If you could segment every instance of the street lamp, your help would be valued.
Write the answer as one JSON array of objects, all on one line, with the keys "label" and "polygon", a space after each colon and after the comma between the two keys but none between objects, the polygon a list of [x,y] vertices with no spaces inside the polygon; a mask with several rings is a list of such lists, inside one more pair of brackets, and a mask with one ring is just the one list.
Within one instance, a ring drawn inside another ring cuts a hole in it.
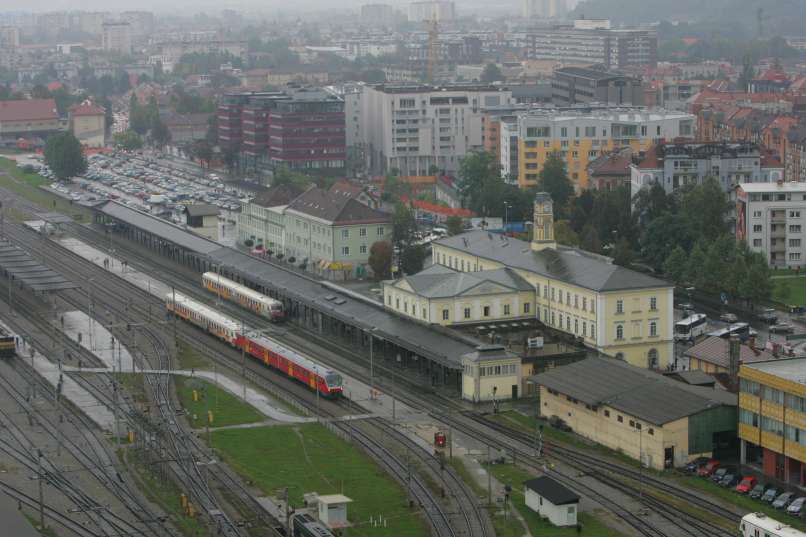
[{"label": "street lamp", "polygon": [[504,229],[505,234],[506,232],[506,228],[508,213],[508,209],[511,207],[509,203],[505,201],[504,204],[505,212],[503,225]]}]

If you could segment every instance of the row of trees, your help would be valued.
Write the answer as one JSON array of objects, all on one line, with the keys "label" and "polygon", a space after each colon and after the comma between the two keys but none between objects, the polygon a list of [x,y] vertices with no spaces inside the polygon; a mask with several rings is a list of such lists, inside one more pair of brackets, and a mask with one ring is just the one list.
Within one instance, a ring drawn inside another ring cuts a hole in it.
[{"label": "row of trees", "polygon": [[154,96],[150,97],[147,103],[143,106],[139,101],[136,94],[132,93],[129,106],[129,129],[133,131],[142,137],[146,137],[158,147],[162,147],[170,141],[171,137],[169,129],[162,121],[159,114],[159,108]]}]

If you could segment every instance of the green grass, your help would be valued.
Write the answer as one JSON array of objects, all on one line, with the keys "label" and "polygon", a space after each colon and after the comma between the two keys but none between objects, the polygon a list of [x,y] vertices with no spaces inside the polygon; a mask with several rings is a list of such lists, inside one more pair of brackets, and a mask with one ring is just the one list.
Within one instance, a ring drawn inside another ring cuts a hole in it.
[{"label": "green grass", "polygon": [[[317,424],[296,425],[213,431],[213,443],[225,462],[270,495],[274,495],[279,488],[288,487],[292,505],[302,506],[304,493],[316,491],[320,494],[342,493],[354,500],[348,507],[348,517],[354,525],[348,533],[353,537],[424,537],[430,534],[421,516],[408,508],[405,490],[362,452]],[[386,528],[371,528],[367,520],[382,514],[388,520]]]},{"label": "green grass", "polygon": [[[208,409],[213,413],[212,427],[218,427],[258,422],[266,419],[266,417],[250,405],[241,401],[238,397],[206,380],[181,376],[176,378],[177,394],[183,407],[187,410],[187,417],[193,428],[202,428],[206,426]],[[198,401],[193,400],[193,390],[197,390]]]},{"label": "green grass", "polygon": [[499,482],[511,485],[513,490],[511,497],[512,504],[525,520],[529,528],[530,533],[535,536],[544,535],[555,537],[561,537],[581,535],[588,537],[624,537],[621,533],[606,526],[589,513],[583,512],[578,513],[578,522],[584,527],[579,535],[576,528],[557,528],[526,506],[523,483],[534,476],[516,466],[509,464],[487,466]]},{"label": "green grass", "polygon": [[61,212],[73,218],[77,221],[90,221],[90,211],[65,199],[38,188],[40,185],[49,184],[47,179],[36,174],[26,174],[16,167],[16,162],[6,158],[0,157],[0,186],[12,191],[40,206],[44,210]]},{"label": "green grass", "polygon": [[[805,277],[778,279],[773,279],[773,297],[779,300],[782,304],[791,305],[806,306],[806,271],[803,272]],[[780,296],[780,290],[783,285],[789,288],[788,296],[784,298]]]},{"label": "green grass", "polygon": [[45,518],[45,523],[46,527],[44,529],[40,529],[38,514],[36,516],[26,513],[22,513],[28,521],[34,528],[42,537],[58,537],[58,534],[52,528],[47,526],[48,523],[47,514]]},{"label": "green grass", "polygon": [[205,358],[201,356],[197,353],[184,342],[180,341],[178,344],[178,352],[177,354],[178,368],[183,370],[200,369],[206,369],[210,368],[210,362]]},{"label": "green grass", "polygon": [[745,495],[734,493],[732,489],[728,489],[721,487],[709,480],[694,476],[681,476],[677,479],[681,484],[704,491],[709,494],[745,509],[749,512],[761,512],[765,513],[772,518],[783,522],[792,526],[802,531],[806,531],[806,521],[795,517],[790,516],[780,510],[773,509],[769,504],[752,499]]}]

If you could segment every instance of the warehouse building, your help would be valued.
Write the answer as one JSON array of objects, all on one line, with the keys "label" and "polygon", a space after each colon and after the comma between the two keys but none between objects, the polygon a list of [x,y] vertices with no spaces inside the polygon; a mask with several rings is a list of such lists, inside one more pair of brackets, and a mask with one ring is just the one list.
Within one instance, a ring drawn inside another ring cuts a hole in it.
[{"label": "warehouse building", "polygon": [[539,413],[544,417],[559,416],[576,432],[593,441],[642,461],[646,467],[658,469],[681,466],[696,456],[716,456],[735,447],[737,415],[737,395],[721,390],[689,385],[666,377],[660,374],[607,358],[590,358],[531,377],[540,386]]}]

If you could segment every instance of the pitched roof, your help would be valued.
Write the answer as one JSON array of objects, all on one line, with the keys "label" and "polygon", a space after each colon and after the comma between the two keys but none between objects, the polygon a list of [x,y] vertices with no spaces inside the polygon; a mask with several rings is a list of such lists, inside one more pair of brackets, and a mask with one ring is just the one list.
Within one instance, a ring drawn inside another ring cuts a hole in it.
[{"label": "pitched roof", "polygon": [[281,184],[270,188],[266,191],[259,194],[253,198],[250,202],[263,207],[273,207],[287,205],[296,198],[303,194],[304,190],[299,186],[292,184]]},{"label": "pitched roof", "polygon": [[445,298],[471,294],[478,295],[502,292],[501,287],[514,291],[533,291],[534,287],[512,269],[505,268],[492,270],[472,272],[460,272],[439,264],[435,264],[417,274],[405,277],[401,280],[409,284],[416,294],[429,298]]},{"label": "pitched roof", "polygon": [[343,182],[337,182],[330,189],[326,190],[316,187],[311,188],[289,203],[287,210],[293,210],[312,217],[317,218],[333,223],[344,224],[377,223],[390,221],[390,216],[380,211],[371,208],[355,200],[363,191]]},{"label": "pitched roof", "polygon": [[217,216],[220,212],[218,207],[214,205],[208,204],[203,204],[199,203],[197,204],[190,204],[185,206],[184,210],[190,217]]},{"label": "pitched roof", "polygon": [[69,111],[72,116],[92,116],[105,115],[105,109],[89,101],[75,104],[69,108]]},{"label": "pitched roof", "polygon": [[538,251],[532,250],[529,242],[503,236],[480,230],[474,230],[465,233],[441,239],[433,243],[472,254],[481,258],[498,262],[507,267],[522,269],[554,279],[597,291],[608,291],[651,288],[670,288],[670,283],[614,264],[607,258],[576,249],[556,249],[548,248]]},{"label": "pitched roof", "polygon": [[422,211],[447,216],[458,216],[464,218],[470,218],[474,216],[473,211],[463,208],[452,208],[424,201],[424,200],[411,199],[402,195],[401,200],[408,203],[414,207]]},{"label": "pitched roof", "polygon": [[524,482],[524,486],[540,495],[554,505],[565,505],[579,502],[580,497],[569,489],[549,476],[542,476]]},{"label": "pitched roof", "polygon": [[[686,356],[691,357],[725,368],[729,368],[729,339],[712,336],[696,344],[683,353]],[[772,360],[777,358],[766,350],[751,349],[748,345],[742,344],[740,347],[740,363],[748,363]]]},{"label": "pitched roof", "polygon": [[631,150],[627,149],[628,150],[616,151],[600,156],[588,165],[589,172],[593,176],[609,176],[616,177],[629,176],[630,172],[629,167],[632,162],[632,154]]},{"label": "pitched roof", "polygon": [[544,372],[530,378],[536,383],[593,406],[605,405],[656,425],[660,425],[716,407],[737,405],[737,396],[721,390],[692,386],[673,380],[653,371],[631,365],[617,359],[593,357]]},{"label": "pitched roof", "polygon": [[50,120],[58,119],[58,114],[56,104],[54,99],[29,99],[27,100],[22,100],[0,101],[0,121]]}]

